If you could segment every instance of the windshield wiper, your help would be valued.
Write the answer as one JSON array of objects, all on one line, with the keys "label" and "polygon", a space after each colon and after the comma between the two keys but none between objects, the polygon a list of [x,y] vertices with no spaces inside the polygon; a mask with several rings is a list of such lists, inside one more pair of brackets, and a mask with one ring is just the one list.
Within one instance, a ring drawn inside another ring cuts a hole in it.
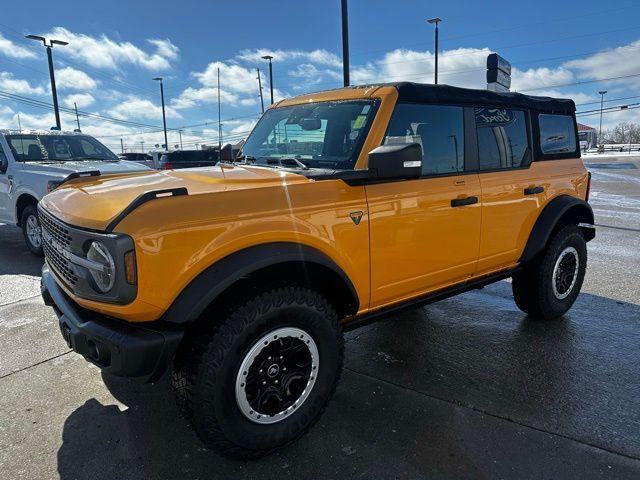
[{"label": "windshield wiper", "polygon": [[286,166],[284,162],[291,162],[295,163],[298,167],[304,170],[309,170],[309,166],[294,157],[286,158],[271,157],[267,159],[267,163],[276,163],[276,162],[281,166]]}]

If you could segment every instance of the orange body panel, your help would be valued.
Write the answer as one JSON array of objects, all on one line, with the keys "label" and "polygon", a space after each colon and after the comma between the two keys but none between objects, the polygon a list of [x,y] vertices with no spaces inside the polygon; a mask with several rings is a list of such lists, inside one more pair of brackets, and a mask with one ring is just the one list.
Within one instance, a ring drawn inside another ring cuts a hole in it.
[{"label": "orange body panel", "polygon": [[[119,223],[114,231],[130,235],[134,239],[138,269],[138,297],[128,305],[116,305],[81,299],[68,292],[76,302],[87,308],[130,321],[150,321],[160,318],[183,289],[200,273],[220,259],[248,247],[271,242],[293,242],[313,247],[330,257],[350,277],[359,298],[359,314],[404,301],[474,277],[516,265],[540,210],[553,198],[563,193],[584,198],[588,177],[581,159],[535,162],[528,169],[426,178],[353,187],[340,180],[313,180],[300,175],[264,167],[222,165],[214,168],[156,172],[125,176],[75,180],[42,199],[42,206],[67,223],[102,231],[136,197],[147,190],[186,187],[190,195],[156,199],[137,208]],[[367,167],[367,153],[381,144],[397,99],[397,90],[391,86],[339,89],[285,100],[273,108],[314,101],[377,98],[380,106],[354,168],[361,170]],[[451,199],[478,195],[479,204],[452,209]],[[524,196],[523,189],[537,184],[546,187],[542,195]],[[362,221],[356,226],[348,214],[363,211]]]}]

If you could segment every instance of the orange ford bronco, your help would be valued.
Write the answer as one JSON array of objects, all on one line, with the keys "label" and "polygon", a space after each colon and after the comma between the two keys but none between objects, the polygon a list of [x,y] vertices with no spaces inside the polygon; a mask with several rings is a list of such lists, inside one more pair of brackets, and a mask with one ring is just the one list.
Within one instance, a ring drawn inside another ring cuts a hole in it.
[{"label": "orange ford bronco", "polygon": [[204,443],[231,456],[250,457],[262,455],[298,439],[317,421],[335,389],[343,363],[342,331],[405,308],[420,305],[511,277],[516,304],[531,317],[557,319],[571,307],[581,289],[586,267],[586,242],[595,237],[593,213],[587,202],[590,180],[580,156],[573,101],[434,85],[400,83],[337,89],[282,101],[268,110],[254,128],[238,157],[209,168],[76,178],[64,184],[39,203],[46,260],[42,278],[44,300],[56,310],[63,336],[71,347],[110,374],[154,380],[171,369],[178,403]]}]

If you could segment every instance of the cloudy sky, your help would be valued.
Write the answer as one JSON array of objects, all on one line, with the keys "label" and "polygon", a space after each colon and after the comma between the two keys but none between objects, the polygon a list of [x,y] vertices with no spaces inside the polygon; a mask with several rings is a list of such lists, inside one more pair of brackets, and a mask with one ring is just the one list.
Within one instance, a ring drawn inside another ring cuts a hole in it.
[{"label": "cloudy sky", "polygon": [[[116,151],[120,151],[120,138],[129,151],[162,143],[159,87],[152,77],[164,77],[170,145],[178,144],[180,128],[184,147],[217,142],[217,73],[219,68],[224,139],[241,139],[254,124],[261,110],[256,68],[261,69],[265,106],[269,103],[268,67],[261,55],[273,55],[275,99],[342,86],[340,0],[195,1],[133,1],[85,2],[60,0],[56,2],[30,1],[28,16],[22,2],[4,4],[0,24],[0,128],[18,128],[18,114],[23,128],[49,128],[54,123],[45,51],[42,45],[23,37],[30,33],[67,41],[70,45],[53,48],[63,128],[75,128],[74,102],[80,111],[81,130],[96,136]],[[574,98],[581,113],[580,122],[597,126],[599,102],[598,90],[607,90],[605,106],[631,105],[627,110],[612,111],[603,116],[606,127],[622,121],[640,121],[640,85],[640,3],[636,1],[583,2],[536,1],[418,1],[350,0],[351,79],[354,84],[405,80],[430,83],[433,79],[433,29],[423,20],[435,16],[442,17],[440,41],[440,83],[484,89],[486,55],[497,51],[514,65],[512,91]]]}]

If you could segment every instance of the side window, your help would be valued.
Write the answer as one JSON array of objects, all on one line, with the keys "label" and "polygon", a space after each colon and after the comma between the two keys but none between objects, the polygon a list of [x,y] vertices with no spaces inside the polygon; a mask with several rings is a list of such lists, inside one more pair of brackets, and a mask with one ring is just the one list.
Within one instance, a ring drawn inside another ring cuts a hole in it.
[{"label": "side window", "polygon": [[488,170],[514,168],[528,166],[531,161],[531,151],[529,147],[526,119],[524,111],[519,110],[488,108],[475,108],[475,115],[478,143],[480,170]]},{"label": "side window", "polygon": [[423,154],[422,167],[422,175],[428,175],[463,172],[464,168],[464,135],[463,108],[454,106],[407,104],[398,104],[395,109],[383,144],[419,143],[422,147]]},{"label": "side window", "polygon": [[538,117],[539,121],[541,150],[543,154],[552,154],[573,153],[576,149],[576,135],[573,117],[566,115],[540,114]]}]

